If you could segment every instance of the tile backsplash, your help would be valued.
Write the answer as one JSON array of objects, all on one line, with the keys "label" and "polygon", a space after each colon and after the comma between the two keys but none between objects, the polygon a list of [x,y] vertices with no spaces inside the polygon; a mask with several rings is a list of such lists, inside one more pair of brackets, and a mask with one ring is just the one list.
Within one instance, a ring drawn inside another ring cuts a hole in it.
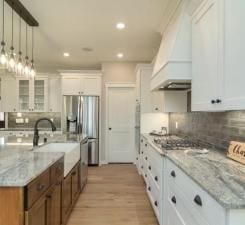
[{"label": "tile backsplash", "polygon": [[[61,129],[61,113],[53,113],[49,112],[43,113],[37,113],[35,112],[31,113],[27,112],[29,113],[8,113],[8,128],[11,129],[11,128],[16,129],[22,129],[20,128],[29,129],[33,129],[36,121],[41,118],[47,117],[45,118],[53,119],[55,125],[58,131],[59,130]],[[50,124],[46,121],[42,121],[41,123],[40,121],[39,127],[44,129],[46,128],[50,128]],[[21,122],[19,121],[23,120],[23,123],[18,123],[17,121]],[[27,122],[28,119],[28,124]]]},{"label": "tile backsplash", "polygon": [[245,111],[230,111],[226,112],[201,112],[179,113],[171,113],[169,121],[170,133],[175,134],[184,135],[188,135],[196,139],[206,142],[210,144],[214,147],[221,149],[227,149],[231,140],[245,142]]}]

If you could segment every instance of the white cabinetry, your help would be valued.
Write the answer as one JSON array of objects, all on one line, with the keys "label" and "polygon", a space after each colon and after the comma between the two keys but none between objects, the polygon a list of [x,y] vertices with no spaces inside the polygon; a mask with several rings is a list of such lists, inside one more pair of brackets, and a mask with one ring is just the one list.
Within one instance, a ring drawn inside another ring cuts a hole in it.
[{"label": "white cabinetry", "polygon": [[245,1],[234,0],[205,0],[194,13],[192,21],[192,40],[193,62],[192,97],[192,111],[208,111],[231,110],[236,110],[245,109],[245,99],[244,84],[245,80],[244,73],[244,63],[245,53],[244,49],[245,29],[242,23],[245,18],[244,14],[245,8]]},{"label": "white cabinetry", "polygon": [[87,95],[91,96],[92,95],[96,96],[100,96],[101,92],[101,77],[100,75],[92,74],[72,74],[62,73],[62,95]]},{"label": "white cabinetry", "polygon": [[16,80],[15,78],[11,76],[12,77],[1,78],[1,111],[6,112],[14,112],[18,111],[17,96],[17,85]]},{"label": "white cabinetry", "polygon": [[34,80],[30,79],[18,78],[16,79],[17,93],[17,110],[20,112],[46,112],[48,107],[48,78],[37,78]]},{"label": "white cabinetry", "polygon": [[53,77],[49,78],[49,104],[48,111],[51,112],[61,112],[62,104],[61,87],[61,79],[59,78],[58,78]]}]

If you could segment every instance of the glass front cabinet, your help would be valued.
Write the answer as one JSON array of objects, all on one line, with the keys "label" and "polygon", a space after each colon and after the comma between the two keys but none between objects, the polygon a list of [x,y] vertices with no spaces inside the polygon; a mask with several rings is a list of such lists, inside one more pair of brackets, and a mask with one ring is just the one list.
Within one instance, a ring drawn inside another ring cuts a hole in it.
[{"label": "glass front cabinet", "polygon": [[21,112],[44,112],[48,110],[48,79],[46,78],[38,78],[34,80],[30,80],[22,78],[18,78],[17,80],[18,94],[18,100],[17,98],[18,106],[18,111]]}]

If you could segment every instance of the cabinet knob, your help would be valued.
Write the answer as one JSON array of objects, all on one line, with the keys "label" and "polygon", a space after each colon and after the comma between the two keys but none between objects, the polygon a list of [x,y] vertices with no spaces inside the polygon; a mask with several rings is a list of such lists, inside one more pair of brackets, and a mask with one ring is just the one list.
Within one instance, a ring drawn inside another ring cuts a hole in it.
[{"label": "cabinet knob", "polygon": [[147,178],[147,174],[145,174],[146,179]]},{"label": "cabinet knob", "polygon": [[215,100],[211,100],[211,104],[215,104],[217,102]]},{"label": "cabinet knob", "polygon": [[197,205],[202,206],[202,200],[200,196],[198,194],[194,199],[194,201]]},{"label": "cabinet knob", "polygon": [[176,177],[176,175],[175,171],[172,171],[171,174],[172,177]]},{"label": "cabinet knob", "polygon": [[147,156],[146,158],[145,156],[145,160],[148,160]]},{"label": "cabinet knob", "polygon": [[156,111],[160,110],[158,109],[160,108],[155,108]]},{"label": "cabinet knob", "polygon": [[154,204],[157,208],[158,206],[158,202],[156,201],[155,200]]},{"label": "cabinet knob", "polygon": [[37,191],[42,191],[45,187],[46,186],[42,184],[38,184],[37,189]]},{"label": "cabinet knob", "polygon": [[141,170],[142,169],[145,167],[141,166]]},{"label": "cabinet knob", "polygon": [[135,159],[138,160],[138,157]]},{"label": "cabinet knob", "polygon": [[155,181],[159,182],[158,181],[158,177],[156,176],[155,176]]},{"label": "cabinet knob", "polygon": [[111,126],[110,128],[109,126],[109,130],[112,130]]},{"label": "cabinet knob", "polygon": [[222,103],[222,100],[221,99],[217,99],[216,102],[218,104]]},{"label": "cabinet knob", "polygon": [[171,199],[171,200],[175,205],[177,203],[176,198],[174,195]]},{"label": "cabinet knob", "polygon": [[151,166],[149,166],[148,169],[151,170]]},{"label": "cabinet knob", "polygon": [[72,176],[75,176],[76,175],[76,171],[74,171],[73,173],[72,171]]},{"label": "cabinet knob", "polygon": [[143,143],[143,140],[141,140],[141,143]]},{"label": "cabinet knob", "polygon": [[145,148],[146,147],[149,145],[145,144]]},{"label": "cabinet knob", "polygon": [[149,191],[151,192],[151,187],[149,185],[148,190]]}]

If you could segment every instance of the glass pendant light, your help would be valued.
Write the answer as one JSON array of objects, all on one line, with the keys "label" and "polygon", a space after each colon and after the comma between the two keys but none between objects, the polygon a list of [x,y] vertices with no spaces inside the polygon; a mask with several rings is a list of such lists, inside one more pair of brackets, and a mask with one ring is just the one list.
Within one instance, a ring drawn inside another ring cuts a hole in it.
[{"label": "glass pendant light", "polygon": [[15,68],[16,63],[15,58],[13,43],[14,41],[14,12],[12,7],[12,32],[11,43],[10,52],[9,61],[8,66],[9,64],[9,70],[13,72]]},{"label": "glass pendant light", "polygon": [[34,65],[34,29],[32,26],[32,55],[31,66],[30,73],[30,77],[33,78],[36,76],[36,73]]},{"label": "glass pendant light", "polygon": [[29,64],[28,49],[28,29],[27,25],[28,26],[26,22],[26,53],[25,62],[24,69],[23,71],[25,76],[29,76],[30,71]]},{"label": "glass pendant light", "polygon": [[3,9],[2,13],[3,19],[2,36],[1,46],[0,61],[2,65],[6,65],[7,61],[7,56],[5,50],[5,45],[6,45],[4,40],[5,32],[5,0],[3,0]]},{"label": "glass pendant light", "polygon": [[16,66],[16,72],[18,75],[22,75],[23,71],[23,62],[22,58],[21,43],[22,28],[21,25],[21,15],[19,18],[19,49],[18,58]]}]

